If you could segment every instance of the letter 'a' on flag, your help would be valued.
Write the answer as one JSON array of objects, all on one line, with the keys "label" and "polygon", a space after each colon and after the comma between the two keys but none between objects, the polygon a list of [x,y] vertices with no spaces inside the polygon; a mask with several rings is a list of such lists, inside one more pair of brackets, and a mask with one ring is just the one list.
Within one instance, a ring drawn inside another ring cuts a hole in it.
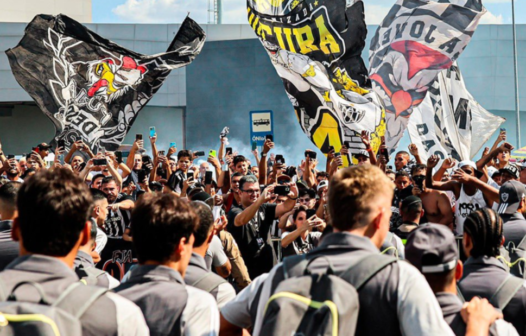
[{"label": "letter 'a' on flag", "polygon": [[187,17],[165,53],[149,56],[140,54],[122,47],[100,36],[76,21],[64,15],[53,16],[40,14],[36,16],[25,29],[25,35],[16,47],[6,51],[14,77],[35,101],[40,109],[51,119],[55,127],[55,135],[52,144],[61,139],[65,140],[67,149],[77,140],[82,140],[94,150],[102,148],[109,150],[117,150],[140,111],[160,88],[170,71],[190,64],[200,52],[207,36],[198,24]]},{"label": "letter 'a' on flag", "polygon": [[360,138],[363,129],[371,133],[371,145],[376,153],[385,133],[385,115],[381,101],[371,88],[367,70],[361,57],[367,31],[364,19],[364,10],[363,1],[357,0],[348,5],[346,0],[247,0],[248,21],[260,39],[285,87],[286,92],[293,106],[301,127],[314,144],[325,154],[329,152],[329,147],[333,146],[338,152],[344,144],[349,148],[350,156],[343,158],[345,166],[358,161],[352,156],[365,148]]},{"label": "letter 'a' on flag", "polygon": [[387,147],[392,151],[396,148],[405,131],[414,108],[423,102],[428,90],[434,82],[439,72],[450,67],[463,51],[471,39],[482,15],[486,12],[480,0],[397,0],[377,30],[370,47],[370,73],[373,89],[385,103],[387,131],[386,140]]}]

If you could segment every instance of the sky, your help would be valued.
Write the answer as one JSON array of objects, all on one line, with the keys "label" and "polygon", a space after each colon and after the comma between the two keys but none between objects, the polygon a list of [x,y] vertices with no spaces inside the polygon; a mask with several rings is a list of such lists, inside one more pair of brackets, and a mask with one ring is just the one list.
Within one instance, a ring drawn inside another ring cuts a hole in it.
[{"label": "sky", "polygon": [[[208,0],[92,0],[93,22],[98,23],[181,23],[189,11],[191,17],[199,23],[208,23]],[[482,0],[488,12],[482,17],[481,24],[508,24],[512,22],[511,13],[511,0]],[[235,24],[246,23],[246,0],[223,0],[223,23],[230,23]],[[396,0],[364,0],[366,20],[367,24],[379,24]],[[526,0],[515,0],[516,23],[526,24]]]}]

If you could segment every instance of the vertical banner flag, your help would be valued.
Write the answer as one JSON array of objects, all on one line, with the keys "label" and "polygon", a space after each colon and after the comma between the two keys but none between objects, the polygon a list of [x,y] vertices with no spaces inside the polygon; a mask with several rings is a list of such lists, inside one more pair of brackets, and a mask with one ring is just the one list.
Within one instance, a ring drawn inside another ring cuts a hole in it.
[{"label": "vertical banner flag", "polygon": [[357,0],[348,5],[346,0],[247,0],[248,12],[248,21],[260,39],[285,87],[286,92],[293,106],[302,129],[315,145],[324,153],[328,153],[330,145],[338,152],[344,143],[350,150],[350,156],[343,159],[346,166],[352,163],[352,154],[365,148],[360,139],[361,130],[370,131],[372,148],[377,151],[385,131],[385,117],[382,104],[378,97],[370,88],[367,70],[361,57],[367,31],[364,19],[363,1]]},{"label": "vertical banner flag", "polygon": [[102,148],[109,150],[116,150],[133,124],[139,112],[160,88],[170,71],[190,64],[200,52],[207,36],[198,24],[187,17],[166,52],[150,56],[140,54],[122,47],[100,36],[74,20],[64,15],[37,15],[25,29],[25,35],[16,47],[6,51],[14,77],[35,101],[40,109],[52,120],[56,131],[52,144],[61,139],[65,140],[67,149],[77,140],[82,140],[94,150]]},{"label": "vertical banner flag", "polygon": [[415,108],[409,121],[408,128],[412,143],[416,144],[423,159],[427,160],[430,155],[438,155],[441,159],[450,156],[458,160],[471,160],[505,120],[488,112],[470,94],[466,87],[458,65],[454,64],[448,69],[441,71],[429,89],[423,103]]},{"label": "vertical banner flag", "polygon": [[370,76],[373,88],[384,101],[386,110],[387,135],[386,139],[388,148],[393,151],[402,137],[414,108],[422,103],[428,90],[441,70],[448,69],[463,51],[471,39],[481,17],[486,11],[480,0],[397,0],[377,30],[371,42],[370,53]]}]

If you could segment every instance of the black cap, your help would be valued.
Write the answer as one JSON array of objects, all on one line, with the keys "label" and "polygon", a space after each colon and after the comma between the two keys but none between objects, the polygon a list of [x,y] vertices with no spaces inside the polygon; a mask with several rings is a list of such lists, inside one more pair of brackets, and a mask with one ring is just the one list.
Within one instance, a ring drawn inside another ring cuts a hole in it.
[{"label": "black cap", "polygon": [[51,148],[53,146],[46,144],[48,143],[42,143],[36,146],[41,150],[47,150]]},{"label": "black cap", "polygon": [[364,150],[360,150],[359,152],[353,154],[354,157],[360,156],[364,156],[364,157],[368,158],[370,157],[368,151]]},{"label": "black cap", "polygon": [[456,267],[458,259],[458,253],[456,241],[454,236],[450,229],[444,225],[438,224],[426,224],[415,230],[409,236],[405,248],[406,259],[423,273],[441,273],[453,270]]},{"label": "black cap", "polygon": [[512,180],[507,182],[502,185],[499,191],[499,206],[497,210],[498,214],[514,214],[518,209],[520,205],[521,200],[526,196],[526,188],[521,182]]},{"label": "black cap", "polygon": [[519,179],[520,175],[520,171],[518,167],[516,165],[508,163],[505,167],[500,169],[499,171],[501,174],[505,172],[513,176],[515,179]]}]

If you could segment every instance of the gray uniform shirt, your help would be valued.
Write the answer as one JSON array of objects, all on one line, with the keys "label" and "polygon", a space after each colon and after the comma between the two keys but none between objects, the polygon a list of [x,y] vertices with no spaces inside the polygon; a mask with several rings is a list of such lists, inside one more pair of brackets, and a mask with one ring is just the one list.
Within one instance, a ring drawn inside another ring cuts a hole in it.
[{"label": "gray uniform shirt", "polygon": [[[399,262],[385,268],[381,271],[365,285],[359,293],[360,305],[360,310],[356,335],[433,335],[450,336],[454,335],[451,329],[444,320],[438,303],[426,280],[418,270],[408,263],[404,262]],[[266,304],[271,294],[274,278],[282,274],[281,263],[271,270],[269,274],[265,274],[256,279],[233,300],[221,309],[222,316],[233,324],[245,328],[253,326],[254,330],[252,335],[257,336],[260,332]],[[334,271],[338,274],[346,270],[351,263],[364,256],[371,253],[380,253],[368,238],[346,233],[333,233],[326,236],[321,242],[319,247],[306,255],[319,254],[327,256],[333,266]],[[326,269],[325,258],[317,258],[311,265],[310,269],[314,272],[321,272]],[[251,314],[251,310],[255,310],[254,304],[257,308],[256,315]]]},{"label": "gray uniform shirt", "polygon": [[[95,301],[80,319],[84,336],[119,335],[135,335],[139,336],[149,335],[149,331],[142,313],[138,307],[132,302],[114,293],[108,292]],[[76,274],[64,263],[56,258],[39,255],[27,255],[15,259],[4,271],[0,273],[0,277],[6,288],[6,292],[10,293],[13,287],[17,284],[24,281],[31,281],[40,284],[51,304],[72,284],[79,280]],[[28,301],[33,302],[38,295],[36,290],[30,289],[17,292],[18,301]]]}]

